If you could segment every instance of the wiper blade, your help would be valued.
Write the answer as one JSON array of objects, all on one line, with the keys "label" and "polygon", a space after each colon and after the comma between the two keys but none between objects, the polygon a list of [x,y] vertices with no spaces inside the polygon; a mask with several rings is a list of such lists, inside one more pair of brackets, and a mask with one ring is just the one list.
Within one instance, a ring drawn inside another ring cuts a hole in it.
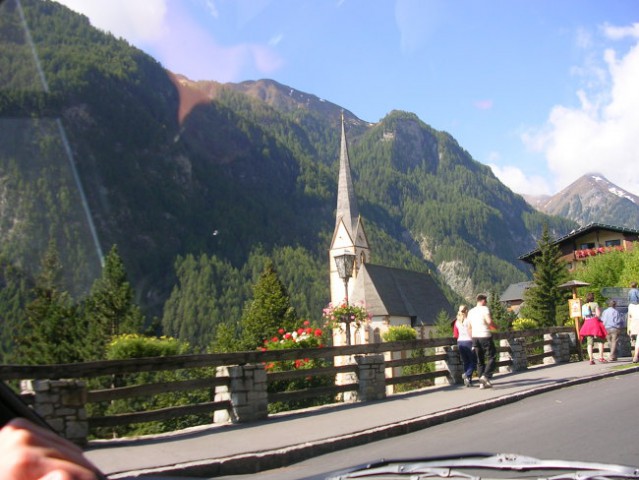
[{"label": "wiper blade", "polygon": [[500,454],[496,455],[474,454],[469,456],[462,456],[429,460],[425,459],[407,460],[387,460],[341,472],[333,476],[327,477],[327,480],[341,480],[382,476],[398,477],[409,476],[414,479],[431,478],[456,478],[479,479],[483,476],[472,475],[458,470],[460,469],[471,469],[525,472],[536,470],[541,472],[536,478],[547,480],[595,480],[616,478],[621,479],[639,479],[639,468],[620,465],[584,462],[556,460],[545,460],[514,454]]}]

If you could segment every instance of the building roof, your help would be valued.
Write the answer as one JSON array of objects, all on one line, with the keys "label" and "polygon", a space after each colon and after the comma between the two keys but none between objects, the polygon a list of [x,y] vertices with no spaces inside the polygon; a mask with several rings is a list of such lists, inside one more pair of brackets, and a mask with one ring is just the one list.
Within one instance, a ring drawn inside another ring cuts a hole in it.
[{"label": "building roof", "polygon": [[364,264],[359,271],[352,295],[353,301],[363,301],[368,311],[374,316],[387,316],[410,317],[415,325],[435,325],[437,314],[444,309],[449,315],[453,314],[450,304],[439,287],[429,274],[370,264]]},{"label": "building roof", "polygon": [[524,293],[533,283],[531,280],[526,282],[514,283],[509,285],[500,297],[500,302],[510,302],[514,301],[523,300]]},{"label": "building roof", "polygon": [[[571,239],[585,235],[593,231],[604,230],[626,234],[634,234],[639,235],[639,229],[634,229],[618,226],[596,223],[591,223],[578,229],[573,230],[567,234],[553,241],[553,245],[557,245],[562,244]],[[530,262],[531,258],[539,253],[539,247],[517,258],[523,261]]]}]

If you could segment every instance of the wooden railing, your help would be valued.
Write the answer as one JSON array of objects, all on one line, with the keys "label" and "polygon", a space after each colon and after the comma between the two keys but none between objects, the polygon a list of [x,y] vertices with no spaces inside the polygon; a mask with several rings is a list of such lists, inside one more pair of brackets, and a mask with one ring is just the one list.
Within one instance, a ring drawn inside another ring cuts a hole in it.
[{"label": "wooden railing", "polygon": [[[335,358],[373,354],[383,354],[402,351],[424,350],[426,354],[420,357],[386,360],[383,367],[387,369],[423,364],[433,365],[446,359],[447,353],[432,353],[436,347],[449,347],[456,342],[451,338],[431,339],[309,349],[260,351],[187,355],[88,362],[77,364],[51,365],[0,365],[0,379],[10,381],[29,379],[88,379],[100,377],[114,378],[131,373],[184,370],[189,369],[207,369],[208,377],[164,383],[155,383],[88,390],[86,401],[91,404],[140,397],[146,397],[168,392],[182,392],[196,390],[208,390],[212,399],[216,388],[229,386],[229,377],[215,378],[214,367],[237,365],[262,364],[300,359],[324,359],[331,365],[318,368],[267,373],[267,382],[285,381],[303,377],[327,376],[333,378],[341,374],[356,374],[357,364],[336,365]],[[148,411],[89,417],[89,427],[112,427],[143,422],[158,421],[194,414],[211,414],[217,410],[231,410],[229,401],[212,401],[165,408]],[[271,392],[268,396],[269,403],[292,401],[311,397],[324,396],[335,398],[338,394],[359,389],[356,376],[353,383],[337,384],[288,392]],[[386,385],[396,385],[409,382],[430,381],[450,375],[447,370],[433,368],[423,373],[386,377]],[[495,335],[495,342],[499,345],[499,339],[513,337],[529,339],[542,336],[547,333],[572,332],[571,328],[552,328]],[[553,352],[546,352],[529,356],[530,363],[540,362]],[[540,348],[548,341],[535,341],[528,346]],[[508,366],[511,361],[499,361],[498,367]],[[499,352],[509,350],[497,347]]]}]

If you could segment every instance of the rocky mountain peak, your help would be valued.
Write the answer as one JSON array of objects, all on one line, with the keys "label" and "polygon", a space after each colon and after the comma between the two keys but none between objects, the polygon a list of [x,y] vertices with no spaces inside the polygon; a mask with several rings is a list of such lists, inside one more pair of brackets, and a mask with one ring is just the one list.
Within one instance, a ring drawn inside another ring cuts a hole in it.
[{"label": "rocky mountain peak", "polygon": [[594,222],[636,228],[639,223],[639,197],[625,190],[611,182],[600,173],[589,173],[584,175],[558,193],[552,196],[524,196],[527,202],[538,210],[548,214],[561,216],[575,221],[583,225]]}]

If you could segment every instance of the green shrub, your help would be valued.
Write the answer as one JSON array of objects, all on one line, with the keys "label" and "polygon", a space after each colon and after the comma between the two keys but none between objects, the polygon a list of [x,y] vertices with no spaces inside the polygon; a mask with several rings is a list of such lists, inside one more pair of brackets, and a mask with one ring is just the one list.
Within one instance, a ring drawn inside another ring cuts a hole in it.
[{"label": "green shrub", "polygon": [[[170,407],[202,403],[212,400],[210,389],[204,389],[181,392],[173,392],[168,384],[166,393],[115,400],[106,404],[89,405],[89,413],[93,416],[147,411]],[[111,360],[188,354],[190,350],[189,344],[170,337],[147,337],[136,334],[117,335],[107,346],[106,357]],[[134,436],[167,432],[212,422],[210,413],[198,415],[187,415],[163,421],[146,422],[109,428],[99,428],[90,433],[98,437]],[[103,388],[160,383],[167,383],[214,376],[212,369],[201,369],[189,369],[123,374],[97,380]],[[91,388],[97,388],[92,382]]]},{"label": "green shrub", "polygon": [[[399,326],[391,326],[382,336],[383,340],[388,342],[397,341],[408,341],[417,339],[417,331],[408,325],[401,325]],[[428,363],[418,363],[420,364],[410,365],[402,367],[402,376],[407,375],[411,375],[432,372],[432,366]],[[428,380],[419,380],[395,385],[395,391],[399,392],[408,391],[432,385],[432,381]],[[410,358],[416,358],[423,357],[427,355],[426,349],[415,349],[410,352]]]},{"label": "green shrub", "polygon": [[407,325],[402,325],[398,326],[393,326],[389,327],[388,331],[382,334],[382,339],[387,342],[399,341],[414,340],[417,338],[417,334],[416,330],[411,327]]},{"label": "green shrub", "polygon": [[539,328],[539,324],[535,320],[527,318],[520,318],[513,321],[512,325],[512,329],[515,331],[531,330]]}]

